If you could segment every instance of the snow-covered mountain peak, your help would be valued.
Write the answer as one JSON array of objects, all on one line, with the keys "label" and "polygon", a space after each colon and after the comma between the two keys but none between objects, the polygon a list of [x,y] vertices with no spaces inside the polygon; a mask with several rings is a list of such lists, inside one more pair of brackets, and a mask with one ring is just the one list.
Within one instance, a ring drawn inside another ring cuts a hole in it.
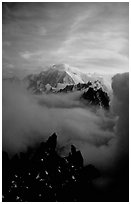
[{"label": "snow-covered mountain peak", "polygon": [[63,72],[63,71],[67,73],[65,74],[67,74],[73,79],[74,83],[77,83],[75,84],[80,83],[84,83],[85,82],[82,78],[82,74],[85,74],[81,72],[78,68],[70,66],[71,65],[65,64],[52,64],[54,65],[50,66],[50,68],[58,71]]},{"label": "snow-covered mountain peak", "polygon": [[71,66],[67,64],[63,64],[65,63],[61,64],[52,64],[54,65],[50,66],[51,70],[52,68],[59,71],[65,71],[66,73],[66,71],[70,72],[68,71],[73,72],[79,72],[79,69]]},{"label": "snow-covered mountain peak", "polygon": [[79,69],[75,67],[70,66],[67,64],[54,64],[47,67],[47,69],[43,71],[38,74],[32,75],[34,74],[26,76],[26,81],[27,81],[29,85],[28,87],[37,90],[43,90],[43,91],[47,90],[47,84],[48,86],[50,85],[52,89],[60,89],[64,88],[68,85],[72,85],[83,84],[90,82],[88,81],[94,82],[97,80],[101,81],[102,84],[104,84],[103,81],[104,81],[102,77],[94,75],[88,75],[88,74],[83,72]]}]

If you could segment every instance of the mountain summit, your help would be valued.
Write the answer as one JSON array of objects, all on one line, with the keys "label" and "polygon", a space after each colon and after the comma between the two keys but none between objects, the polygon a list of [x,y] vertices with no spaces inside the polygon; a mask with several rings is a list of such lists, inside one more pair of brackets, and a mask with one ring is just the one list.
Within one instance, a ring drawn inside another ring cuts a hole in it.
[{"label": "mountain summit", "polygon": [[56,64],[55,66],[55,64],[51,67],[49,68],[52,69],[62,72],[62,71],[66,73],[67,75],[71,77],[74,83],[72,84],[83,83],[87,82],[86,78],[87,76],[87,75],[83,73],[77,68],[70,66],[67,64]]},{"label": "mountain summit", "polygon": [[55,64],[49,67],[45,70],[38,74],[33,74],[29,75],[24,79],[26,80],[28,84],[28,88],[31,89],[35,90],[37,89],[41,90],[48,89],[48,87],[58,88],[63,88],[67,85],[73,84],[84,83],[88,81],[89,79],[89,77],[85,74],[79,71],[79,69],[72,67],[66,64]]},{"label": "mountain summit", "polygon": [[81,71],[78,68],[70,66],[67,64],[53,64],[45,69],[45,70],[37,74],[31,74],[27,76],[24,80],[27,83],[28,89],[32,90],[35,93],[42,93],[46,91],[51,90],[59,91],[60,89],[64,89],[66,86],[71,85],[84,84],[90,82],[88,81],[94,82],[98,80],[104,85],[106,85],[104,78],[98,74],[99,75],[93,74],[88,74]]}]

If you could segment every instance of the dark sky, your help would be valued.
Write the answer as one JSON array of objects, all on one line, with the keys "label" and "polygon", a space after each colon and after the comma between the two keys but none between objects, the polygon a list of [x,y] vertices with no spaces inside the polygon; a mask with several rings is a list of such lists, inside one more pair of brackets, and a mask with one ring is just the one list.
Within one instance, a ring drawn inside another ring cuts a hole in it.
[{"label": "dark sky", "polygon": [[88,2],[80,3],[71,2],[65,3],[50,3],[52,2],[44,3],[43,2],[37,3],[22,3],[3,3],[3,29],[2,27],[3,35],[3,72],[13,72],[17,74],[22,73],[32,72],[36,70],[39,70],[46,65],[57,63],[66,63],[72,66],[78,67],[82,70],[87,72],[110,73],[123,72],[128,71],[128,48],[129,40],[128,31],[129,27],[128,16],[129,15],[127,2],[123,3],[106,3],[101,2],[93,3]]}]

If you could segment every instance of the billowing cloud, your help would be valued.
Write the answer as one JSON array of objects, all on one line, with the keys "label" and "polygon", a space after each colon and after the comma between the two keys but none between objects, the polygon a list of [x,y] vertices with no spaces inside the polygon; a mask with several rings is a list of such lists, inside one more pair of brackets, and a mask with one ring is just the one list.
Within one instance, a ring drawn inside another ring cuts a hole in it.
[{"label": "billowing cloud", "polygon": [[[85,163],[91,162],[98,166],[104,166],[102,167],[113,165],[117,157],[122,157],[128,154],[128,145],[129,129],[128,131],[129,123],[128,112],[129,108],[128,93],[128,74],[119,75],[114,76],[112,85],[113,91],[113,98],[111,104],[111,109],[108,113],[103,110],[99,109],[95,112],[79,101],[80,93],[62,94],[52,94],[37,96],[30,94],[22,87],[18,85],[5,82],[3,84],[3,149],[13,153],[26,150],[27,146],[31,146],[36,142],[47,139],[53,132],[56,132],[58,136],[58,142],[60,146],[65,146],[67,153],[72,143],[76,145],[78,149],[80,149],[84,158]],[[66,155],[66,152],[62,153]]]},{"label": "billowing cloud", "polygon": [[[112,84],[113,94],[111,98],[111,108],[108,112],[98,108],[96,111],[83,104],[80,100],[80,93],[32,95],[21,85],[16,83],[3,82],[3,115],[2,120],[3,124],[2,141],[3,150],[7,151],[10,156],[22,151],[26,151],[29,146],[33,146],[42,141],[48,140],[46,139],[56,131],[58,143],[57,151],[63,156],[68,154],[70,150],[71,144],[74,144],[82,153],[84,160],[84,164],[92,164],[100,170],[101,176],[95,183],[96,188],[107,190],[109,195],[112,190],[114,196],[117,192],[117,187],[123,190],[123,186],[118,186],[122,183],[126,189],[128,186],[128,176],[129,142],[129,73],[124,74],[118,74],[113,77]],[[122,177],[124,174],[124,180]]]},{"label": "billowing cloud", "polygon": [[[53,94],[49,95],[37,96],[29,95],[23,88],[8,84],[3,84],[3,145],[7,147],[11,150],[24,149],[27,145],[31,145],[28,143],[28,139],[32,134],[32,141],[37,139],[43,137],[44,139],[50,137],[48,136],[54,132],[58,133],[58,142],[67,145],[69,141],[69,145],[74,141],[82,141],[85,143],[93,145],[97,147],[104,145],[108,145],[108,142],[114,137],[114,133],[112,131],[112,127],[105,129],[103,128],[104,115],[98,112],[98,115],[96,115],[89,109],[81,103],[79,99],[80,95],[79,93],[63,95],[57,95]],[[105,127],[108,120],[111,125],[110,118],[105,120]],[[9,144],[11,141],[11,145]]]},{"label": "billowing cloud", "polygon": [[118,137],[117,149],[118,155],[119,153],[118,157],[120,156],[120,152],[122,157],[128,156],[129,152],[129,73],[126,73],[122,75],[120,74],[118,74],[113,77],[113,80],[112,87],[114,95],[112,105],[113,110],[118,117],[117,123],[115,129],[115,131]]}]

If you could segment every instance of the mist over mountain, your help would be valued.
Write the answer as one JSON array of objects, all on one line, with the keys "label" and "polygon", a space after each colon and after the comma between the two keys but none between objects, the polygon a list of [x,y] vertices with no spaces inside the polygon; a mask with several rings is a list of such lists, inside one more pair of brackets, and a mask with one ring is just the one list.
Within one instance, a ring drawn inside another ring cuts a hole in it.
[{"label": "mist over mountain", "polygon": [[9,202],[35,202],[39,201],[44,202],[58,201],[81,202],[128,202],[129,200],[129,2],[2,2],[2,152],[2,201]]},{"label": "mist over mountain", "polygon": [[38,74],[32,74],[25,77],[24,81],[27,83],[28,89],[31,89],[37,92],[43,92],[52,88],[52,89],[57,91],[57,90],[65,88],[68,85],[75,85],[79,83],[82,83],[80,84],[86,83],[90,81],[94,82],[94,81],[98,80],[108,89],[110,88],[108,82],[106,84],[105,81],[104,76],[102,76],[98,74],[92,74],[81,72],[78,68],[72,67],[66,64],[55,64],[47,68],[46,69],[45,71],[41,72]]},{"label": "mist over mountain", "polygon": [[38,74],[34,74],[26,76],[23,80],[21,80],[17,77],[13,76],[4,77],[3,80],[4,81],[20,84],[26,87],[31,93],[39,95],[44,94],[49,94],[53,93],[58,94],[62,94],[74,92],[81,92],[77,94],[80,96],[80,100],[84,98],[83,102],[88,104],[89,106],[91,104],[95,106],[100,106],[108,109],[110,100],[109,97],[111,93],[111,88],[110,88],[103,83],[104,79],[100,76],[95,74],[95,76],[90,74],[82,73],[78,68],[70,67],[69,65],[65,64],[59,64],[55,65],[55,64],[51,66],[46,68],[46,71],[41,72]]},{"label": "mist over mountain", "polygon": [[[121,166],[124,174],[128,175],[127,169],[124,168],[128,161],[128,138],[129,134],[128,130],[129,126],[128,105],[129,105],[128,92],[128,73],[120,74],[113,77],[112,88],[113,94],[109,97],[105,91],[101,81],[91,81],[76,84],[72,78],[72,84],[64,84],[63,80],[62,82],[66,87],[58,89],[54,92],[47,90],[42,93],[36,94],[26,88],[22,80],[19,84],[17,80],[3,80],[3,142],[3,150],[7,152],[11,158],[14,154],[27,151],[28,147],[32,147],[37,143],[44,141],[55,131],[58,136],[58,151],[61,156],[67,156],[70,150],[70,145],[73,144],[81,151],[84,161],[84,165],[91,163],[93,165],[100,171],[102,175],[95,185],[103,191],[105,187],[111,189],[114,182],[114,186],[119,186],[120,177],[117,176],[118,182],[114,178],[117,173],[121,174]],[[52,83],[56,84],[56,78],[60,80],[57,69],[57,74],[55,79]],[[41,82],[44,83],[44,77],[40,74],[41,78],[37,77],[36,80],[41,79]],[[116,194],[116,196],[123,190],[120,187]],[[53,79],[49,77],[45,84]],[[127,180],[122,184],[127,186]],[[121,90],[123,93],[123,97],[121,97]],[[64,80],[63,73],[62,76]]]}]

